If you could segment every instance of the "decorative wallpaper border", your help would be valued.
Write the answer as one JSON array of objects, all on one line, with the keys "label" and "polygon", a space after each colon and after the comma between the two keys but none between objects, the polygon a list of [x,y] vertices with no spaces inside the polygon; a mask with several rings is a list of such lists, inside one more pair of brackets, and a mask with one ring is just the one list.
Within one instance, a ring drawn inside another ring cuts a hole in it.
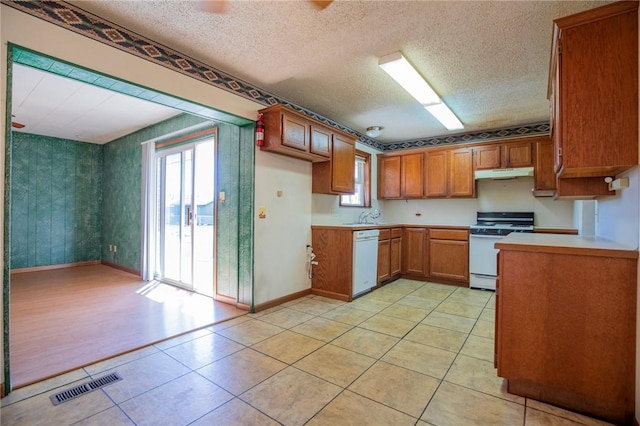
[{"label": "decorative wallpaper border", "polygon": [[432,146],[495,140],[509,137],[541,135],[549,133],[549,123],[532,124],[500,129],[425,138],[393,143],[383,143],[368,137],[314,112],[292,103],[231,75],[113,23],[63,1],[30,1],[0,0],[1,3],[74,32],[198,80],[210,85],[267,106],[279,103],[284,104],[312,118],[341,130],[357,137],[359,142],[381,151],[391,151]]}]

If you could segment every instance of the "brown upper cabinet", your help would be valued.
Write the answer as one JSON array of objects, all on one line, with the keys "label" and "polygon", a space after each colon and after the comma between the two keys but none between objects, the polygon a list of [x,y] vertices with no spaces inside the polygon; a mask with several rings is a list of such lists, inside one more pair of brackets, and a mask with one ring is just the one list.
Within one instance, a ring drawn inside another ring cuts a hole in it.
[{"label": "brown upper cabinet", "polygon": [[458,148],[456,149],[429,149],[397,155],[378,155],[378,199],[438,198],[459,197],[475,197],[475,183],[473,173],[472,149],[468,148]]},{"label": "brown upper cabinet", "polygon": [[425,196],[429,198],[470,197],[475,197],[475,183],[473,173],[473,151],[469,148],[458,148],[433,151],[427,151],[425,155],[426,161],[424,180]]},{"label": "brown upper cabinet", "polygon": [[330,142],[333,130],[281,104],[277,104],[259,111],[263,116],[263,121],[265,129],[265,143],[261,150],[272,152],[314,162],[329,161],[331,153],[330,148]]},{"label": "brown upper cabinet", "polygon": [[475,183],[473,169],[473,151],[469,148],[459,148],[448,151],[449,161],[449,170],[448,193],[448,197],[475,197]]},{"label": "brown upper cabinet", "polygon": [[396,155],[392,156],[378,156],[378,199],[399,199],[402,197],[401,188],[401,166],[402,160],[400,155]]},{"label": "brown upper cabinet", "polygon": [[329,162],[314,162],[312,169],[312,193],[337,194],[353,194],[355,190],[355,138],[333,131],[331,139],[331,157]]},{"label": "brown upper cabinet", "polygon": [[423,198],[423,170],[424,156],[422,152],[419,153],[387,156],[378,156],[378,199],[398,199],[419,198]]},{"label": "brown upper cabinet", "polygon": [[553,167],[553,155],[554,149],[552,140],[548,137],[537,138],[533,143],[535,148],[534,187],[532,191],[534,196],[554,196],[556,191],[556,178]]},{"label": "brown upper cabinet", "polygon": [[555,170],[559,178],[578,178],[614,176],[638,163],[638,1],[625,1],[610,4],[559,19],[554,20],[548,94],[551,106],[552,135],[555,145]]},{"label": "brown upper cabinet", "polygon": [[504,168],[533,167],[533,161],[532,146],[530,141],[524,141],[522,142],[516,142],[485,145],[474,148],[475,160],[475,170],[487,170]]},{"label": "brown upper cabinet", "polygon": [[424,155],[421,153],[403,155],[401,165],[401,193],[404,198],[421,198],[423,195],[423,171]]},{"label": "brown upper cabinet", "polygon": [[447,150],[441,150],[437,151],[427,151],[425,154],[425,168],[424,179],[425,197],[446,197],[448,193],[448,172],[449,156]]},{"label": "brown upper cabinet", "polygon": [[332,133],[331,129],[325,126],[320,125],[316,124],[310,124],[310,152],[314,154],[320,155],[329,159],[331,155]]}]

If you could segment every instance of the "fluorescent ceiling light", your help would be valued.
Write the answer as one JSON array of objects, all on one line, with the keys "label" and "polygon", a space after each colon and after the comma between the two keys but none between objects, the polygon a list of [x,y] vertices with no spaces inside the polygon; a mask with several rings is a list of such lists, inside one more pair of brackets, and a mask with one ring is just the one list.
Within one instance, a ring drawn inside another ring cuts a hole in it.
[{"label": "fluorescent ceiling light", "polygon": [[419,102],[437,119],[449,130],[456,130],[464,128],[463,124],[443,102],[438,95],[429,85],[425,80],[405,58],[399,51],[379,59],[379,66],[386,72],[410,94]]},{"label": "fluorescent ceiling light", "polygon": [[445,103],[442,103],[425,107],[429,113],[430,113],[439,121],[449,130],[457,130],[465,128],[460,121],[448,107]]},{"label": "fluorescent ceiling light", "polygon": [[379,66],[395,80],[410,94],[424,106],[435,104],[441,102],[440,98],[437,94],[428,84],[424,79],[403,56],[400,52],[397,52],[379,59]]}]

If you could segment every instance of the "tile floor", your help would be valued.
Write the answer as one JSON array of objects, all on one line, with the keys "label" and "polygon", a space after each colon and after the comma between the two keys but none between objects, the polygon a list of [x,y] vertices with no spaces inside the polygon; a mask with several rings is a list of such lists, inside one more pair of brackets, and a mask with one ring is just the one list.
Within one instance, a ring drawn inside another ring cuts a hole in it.
[{"label": "tile floor", "polygon": [[[401,279],[348,304],[317,296],[308,296],[256,314],[250,314],[66,374],[16,391],[2,400],[1,417],[3,425],[284,425],[568,425],[605,423],[532,400],[508,394],[503,380],[497,377],[492,363],[495,303],[493,293]],[[57,406],[51,404],[48,395],[116,370],[125,379]]]}]

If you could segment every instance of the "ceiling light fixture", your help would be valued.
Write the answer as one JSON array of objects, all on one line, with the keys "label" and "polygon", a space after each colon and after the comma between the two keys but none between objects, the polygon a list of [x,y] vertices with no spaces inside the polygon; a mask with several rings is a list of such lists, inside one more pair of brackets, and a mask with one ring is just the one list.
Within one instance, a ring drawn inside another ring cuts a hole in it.
[{"label": "ceiling light fixture", "polygon": [[379,136],[380,136],[382,127],[378,126],[371,126],[366,129],[366,134],[368,137],[375,138]]},{"label": "ceiling light fixture", "polygon": [[436,92],[432,89],[426,81],[404,57],[399,51],[379,59],[379,66],[386,72],[422,105],[449,130],[456,130],[464,128],[461,122],[443,102]]}]

